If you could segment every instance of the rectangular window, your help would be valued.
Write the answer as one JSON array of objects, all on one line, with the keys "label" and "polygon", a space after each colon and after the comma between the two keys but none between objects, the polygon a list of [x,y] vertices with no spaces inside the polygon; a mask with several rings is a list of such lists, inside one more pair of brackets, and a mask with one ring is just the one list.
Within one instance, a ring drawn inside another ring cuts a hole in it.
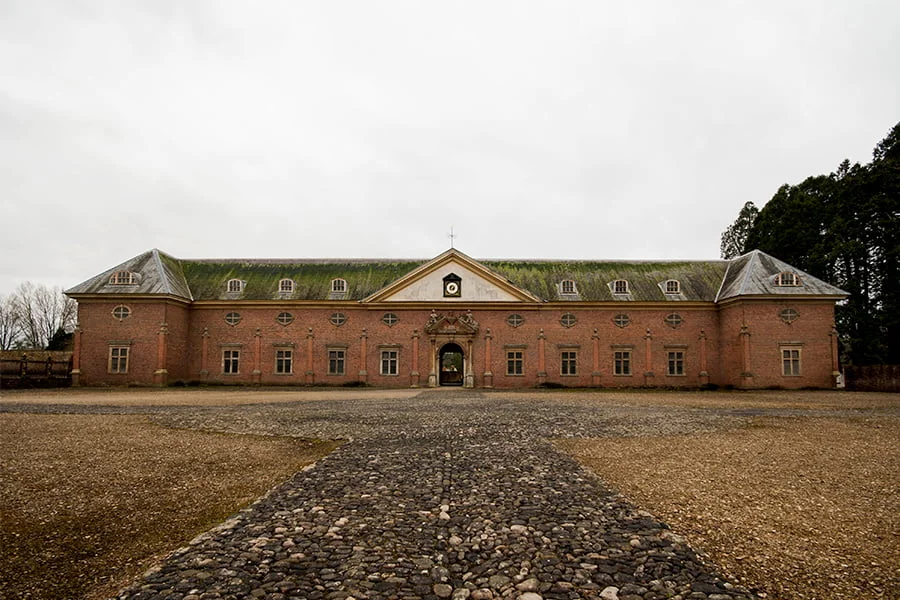
[{"label": "rectangular window", "polygon": [[631,376],[631,351],[614,351],[614,375],[625,376]]},{"label": "rectangular window", "polygon": [[292,350],[276,350],[275,363],[275,372],[278,374],[292,374]]},{"label": "rectangular window", "polygon": [[563,351],[561,354],[561,375],[577,375],[577,351]]},{"label": "rectangular window", "polygon": [[223,350],[223,374],[239,374],[239,366],[240,350]]},{"label": "rectangular window", "polygon": [[670,351],[667,353],[668,357],[667,375],[674,376],[679,376],[684,375],[684,351]]},{"label": "rectangular window", "polygon": [[519,376],[524,374],[523,364],[524,360],[522,351],[507,351],[507,375]]},{"label": "rectangular window", "polygon": [[383,350],[381,353],[381,375],[398,375],[398,351],[394,350]]},{"label": "rectangular window", "polygon": [[329,360],[328,371],[328,375],[344,375],[345,371],[345,350],[328,350],[328,356]]},{"label": "rectangular window", "polygon": [[783,375],[788,376],[800,376],[800,349],[793,348],[795,349],[782,349]]},{"label": "rectangular window", "polygon": [[110,347],[109,358],[109,373],[128,373],[128,368],[129,348],[127,347]]}]

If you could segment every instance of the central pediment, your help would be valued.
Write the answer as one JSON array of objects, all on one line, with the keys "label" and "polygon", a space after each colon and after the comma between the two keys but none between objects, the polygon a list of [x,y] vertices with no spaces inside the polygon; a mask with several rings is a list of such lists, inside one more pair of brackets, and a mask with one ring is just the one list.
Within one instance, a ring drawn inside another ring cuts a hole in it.
[{"label": "central pediment", "polygon": [[539,302],[540,300],[528,292],[512,284],[503,277],[453,248],[444,253],[362,301],[365,302]]}]

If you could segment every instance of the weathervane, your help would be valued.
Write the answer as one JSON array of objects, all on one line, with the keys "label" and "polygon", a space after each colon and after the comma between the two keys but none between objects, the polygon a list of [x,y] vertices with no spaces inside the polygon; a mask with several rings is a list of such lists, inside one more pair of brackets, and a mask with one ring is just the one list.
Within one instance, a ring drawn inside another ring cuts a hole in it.
[{"label": "weathervane", "polygon": [[449,236],[451,243],[451,249],[454,248],[454,241],[455,237],[454,230],[453,226],[451,226]]}]

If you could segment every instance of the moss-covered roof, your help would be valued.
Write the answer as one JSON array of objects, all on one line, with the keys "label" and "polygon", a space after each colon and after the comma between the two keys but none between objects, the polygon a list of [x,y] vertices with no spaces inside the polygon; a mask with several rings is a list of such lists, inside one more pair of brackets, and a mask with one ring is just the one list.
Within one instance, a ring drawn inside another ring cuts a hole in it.
[{"label": "moss-covered roof", "polygon": [[[323,300],[330,299],[361,300],[393,282],[424,262],[419,261],[299,260],[183,260],[181,264],[188,284],[196,299],[229,299],[234,298],[260,300],[275,299]],[[241,294],[230,294],[225,290],[229,279],[237,279],[245,282]],[[345,279],[347,293],[340,295],[331,294],[333,279]],[[279,283],[283,278],[294,281],[294,293],[284,294],[279,291]]]},{"label": "moss-covered roof", "polygon": [[[428,260],[314,259],[177,259],[157,250],[152,250],[127,261],[68,290],[74,297],[109,294],[163,294],[191,300],[363,300],[420,267],[427,269]],[[715,301],[738,295],[793,293],[839,295],[844,292],[803,273],[801,288],[772,287],[771,276],[792,267],[762,253],[754,252],[734,260],[686,261],[575,261],[553,260],[485,260],[477,262],[499,278],[543,301],[640,302]],[[110,284],[110,275],[123,270],[134,272],[136,284],[127,286]],[[612,283],[617,280],[628,281],[628,294],[613,294]],[[576,294],[562,294],[559,285],[564,280],[575,281]],[[346,292],[337,294],[331,290],[334,279],[346,280]],[[243,282],[241,292],[228,292],[228,281],[234,279]],[[664,283],[672,279],[679,283],[678,293],[666,293]],[[293,292],[281,292],[280,283],[284,278],[293,281]]]},{"label": "moss-covered roof", "polygon": [[[713,301],[727,267],[727,261],[491,261],[480,262],[514,284],[547,301],[566,300],[599,301]],[[562,280],[571,280],[575,282],[577,294],[573,296],[559,294],[558,285]],[[610,284],[618,279],[628,281],[628,294],[620,295],[614,294]],[[680,284],[680,294],[665,294],[661,285],[668,280],[677,280]]]}]

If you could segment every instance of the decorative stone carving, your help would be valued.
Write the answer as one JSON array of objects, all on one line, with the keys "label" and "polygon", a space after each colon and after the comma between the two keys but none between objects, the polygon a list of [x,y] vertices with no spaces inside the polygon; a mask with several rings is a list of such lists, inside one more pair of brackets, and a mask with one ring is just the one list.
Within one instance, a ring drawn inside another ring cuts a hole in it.
[{"label": "decorative stone carving", "polygon": [[451,313],[447,314],[438,314],[433,310],[429,319],[424,328],[425,333],[432,335],[459,335],[468,336],[476,334],[479,329],[479,324],[472,316],[471,311],[461,316],[457,316]]}]

